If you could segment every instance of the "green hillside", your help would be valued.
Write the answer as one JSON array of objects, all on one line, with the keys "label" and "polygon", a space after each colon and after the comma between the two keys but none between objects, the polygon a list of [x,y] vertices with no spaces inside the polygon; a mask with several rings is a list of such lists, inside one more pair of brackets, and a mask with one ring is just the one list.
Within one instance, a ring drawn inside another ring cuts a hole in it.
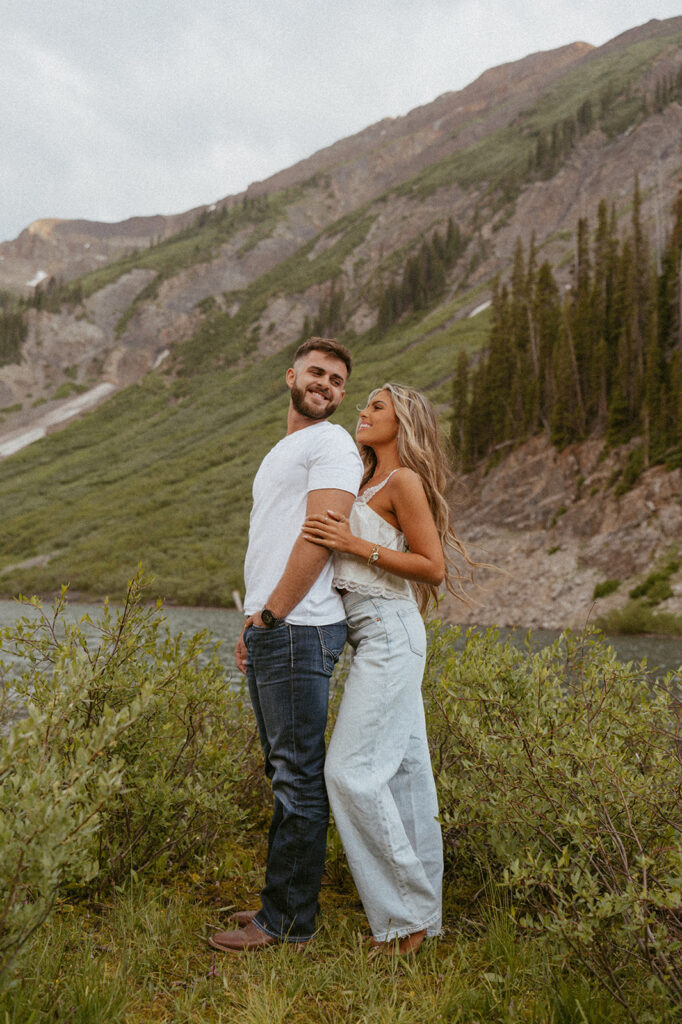
[{"label": "green hillside", "polygon": [[[3,527],[0,543],[0,568],[42,554],[53,555],[46,568],[15,570],[2,576],[2,592],[46,592],[68,582],[73,590],[97,596],[120,594],[139,561],[156,576],[152,592],[184,604],[230,604],[232,589],[243,590],[241,568],[244,556],[252,477],[262,456],[284,431],[288,398],[284,377],[294,347],[241,370],[221,369],[182,379],[152,373],[140,385],[127,389],[90,415],[4,462],[0,487]],[[356,404],[388,377],[424,387],[438,403],[449,400],[449,380],[458,350],[480,347],[486,336],[486,315],[449,324],[453,310],[442,310],[429,321],[393,330],[379,339],[370,334],[352,345],[356,363],[346,398],[335,419],[353,431]]]}]

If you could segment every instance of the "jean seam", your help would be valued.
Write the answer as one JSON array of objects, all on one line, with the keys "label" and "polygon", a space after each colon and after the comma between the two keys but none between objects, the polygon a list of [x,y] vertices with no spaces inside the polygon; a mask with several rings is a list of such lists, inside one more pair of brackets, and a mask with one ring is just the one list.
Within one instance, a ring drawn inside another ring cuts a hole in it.
[{"label": "jean seam", "polygon": [[[376,772],[377,755],[373,756],[372,772],[375,789],[379,795],[378,808],[382,820],[381,841],[386,856],[390,858],[392,847],[391,842],[387,840],[390,833],[389,822],[386,812],[385,804],[386,794],[381,798],[380,790],[377,783]],[[396,880],[403,899],[407,901],[409,890],[405,881],[404,872],[396,866]],[[372,601],[375,612],[379,612],[384,629],[387,653],[390,655],[389,631],[386,627],[381,612],[376,603]],[[382,697],[384,709],[387,699],[385,688]],[[390,788],[386,786],[388,793],[390,798]]]},{"label": "jean seam", "polygon": [[[295,679],[294,681],[295,671],[294,632],[292,626],[288,624],[289,644],[289,662],[290,666],[289,677],[289,702],[291,710],[291,726],[296,770],[300,759],[299,739],[296,728],[296,716],[294,696]],[[295,845],[295,852],[287,890],[286,902],[289,907],[299,856],[299,844],[298,839]],[[298,817],[299,813],[298,800],[298,793],[295,793],[295,798],[293,802],[293,811]]]},{"label": "jean seam", "polygon": [[316,626],[322,657],[322,664],[324,672],[330,677],[340,656],[343,649],[343,644],[338,651],[333,650],[328,644],[325,635],[325,626]]},{"label": "jean seam", "polygon": [[391,921],[389,924],[384,941],[392,941],[397,938],[399,938],[417,931],[426,930],[441,920],[441,911],[436,911],[425,921],[409,925],[410,931],[405,930],[406,926],[396,929],[391,929]]},{"label": "jean seam", "polygon": [[325,673],[328,672],[328,651],[325,644],[321,626],[317,625],[315,628],[320,648],[322,666]]}]

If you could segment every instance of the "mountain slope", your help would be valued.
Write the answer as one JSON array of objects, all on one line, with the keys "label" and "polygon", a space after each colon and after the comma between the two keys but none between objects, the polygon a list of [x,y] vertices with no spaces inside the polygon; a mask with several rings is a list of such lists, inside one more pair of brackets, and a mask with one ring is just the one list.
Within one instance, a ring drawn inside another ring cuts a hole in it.
[{"label": "mountain slope", "polygon": [[[516,240],[535,233],[542,256],[552,260],[563,283],[571,279],[570,255],[577,216],[592,216],[603,195],[614,201],[618,216],[627,220],[634,173],[639,172],[645,222],[661,231],[679,180],[682,107],[675,101],[653,109],[656,82],[679,72],[682,18],[641,27],[597,50],[578,44],[486,72],[477,82],[393,121],[381,122],[199,215],[188,216],[181,232],[96,270],[32,311],[22,364],[2,368],[0,406],[23,406],[6,413],[5,430],[28,429],[40,415],[60,411],[59,387],[128,386],[83,420],[0,463],[0,502],[5,526],[0,544],[0,584],[5,592],[53,589],[65,580],[84,593],[118,592],[140,559],[157,575],[156,592],[186,602],[229,603],[231,591],[240,586],[250,480],[259,457],[283,430],[285,402],[283,373],[304,324],[324,332],[344,328],[357,363],[339,420],[351,427],[355,403],[387,376],[426,388],[447,417],[458,351],[474,350],[486,340],[487,313],[467,317],[488,298],[491,278],[508,267]],[[460,230],[464,245],[437,299],[381,332],[375,327],[382,290],[399,281],[408,260],[436,230],[444,234],[449,217]],[[590,102],[593,118],[551,169],[535,165],[542,138],[551,138],[554,126],[577,118]]]},{"label": "mountain slope", "polygon": [[[446,95],[399,118],[388,118],[326,148],[299,163],[249,187],[247,196],[268,194],[302,184],[320,173],[341,172],[345,186],[335,210],[337,216],[372,198],[426,166],[450,150],[449,137],[467,125],[472,139],[483,130],[482,123],[472,130],[471,121],[492,114],[494,123],[503,123],[518,104],[531,100],[567,67],[592,48],[578,42],[547,54],[535,54],[514,63],[489,70],[464,90]],[[88,221],[43,220],[32,223],[15,241],[0,242],[0,289],[24,290],[40,273],[70,280],[132,250],[145,247],[184,228],[209,207],[202,207],[174,216],[135,217],[113,225]],[[224,204],[243,200],[243,193],[219,201]]]}]

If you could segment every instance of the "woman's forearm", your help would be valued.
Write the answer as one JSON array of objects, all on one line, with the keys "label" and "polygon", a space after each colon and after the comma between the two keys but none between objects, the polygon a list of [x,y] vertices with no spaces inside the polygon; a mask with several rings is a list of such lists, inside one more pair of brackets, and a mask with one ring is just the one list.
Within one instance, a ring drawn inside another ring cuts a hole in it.
[{"label": "woman's forearm", "polygon": [[[441,545],[436,539],[427,552],[399,551],[376,544],[378,557],[371,563],[379,568],[403,578],[438,586],[442,581],[446,572]],[[352,533],[347,519],[331,511],[327,514],[310,516],[306,519],[302,531],[303,537],[310,542],[326,547],[328,550],[348,554],[367,563],[376,546],[373,541],[361,538]]]},{"label": "woman's forearm", "polygon": [[[399,551],[376,544],[378,557],[372,564],[376,567],[400,577],[437,586],[442,582],[445,572],[444,559],[440,558],[432,558],[426,555],[408,551]],[[367,562],[370,556],[375,551],[375,543],[352,535],[352,539],[345,548],[346,552]]]}]

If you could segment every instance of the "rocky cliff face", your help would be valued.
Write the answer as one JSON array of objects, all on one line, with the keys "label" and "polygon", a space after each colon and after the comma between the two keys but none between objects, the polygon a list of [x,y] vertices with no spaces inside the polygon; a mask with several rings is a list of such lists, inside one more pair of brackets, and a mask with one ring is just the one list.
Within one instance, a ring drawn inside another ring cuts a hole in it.
[{"label": "rocky cliff face", "polygon": [[134,217],[118,223],[106,223],[83,220],[63,220],[48,218],[33,222],[16,239],[0,243],[0,289],[7,289],[22,294],[29,294],[36,285],[50,277],[60,278],[67,281],[96,269],[129,252],[146,247],[154,241],[167,237],[190,224],[201,210],[192,210],[175,216]]},{"label": "rocky cliff face", "polygon": [[[646,470],[632,488],[619,496],[616,485],[627,461],[628,447],[608,454],[599,440],[557,451],[545,440],[537,437],[518,449],[485,475],[483,470],[458,480],[453,497],[455,529],[476,561],[491,563],[497,570],[477,570],[481,591],[471,591],[478,604],[467,607],[448,598],[446,614],[459,623],[547,628],[582,627],[599,616],[624,605],[628,593],[654,565],[682,547],[682,469],[669,472],[659,466]],[[682,572],[677,572],[670,580],[674,595],[661,603],[656,610],[682,615]],[[620,580],[620,586],[613,594],[594,600],[594,586],[608,580]]]}]

